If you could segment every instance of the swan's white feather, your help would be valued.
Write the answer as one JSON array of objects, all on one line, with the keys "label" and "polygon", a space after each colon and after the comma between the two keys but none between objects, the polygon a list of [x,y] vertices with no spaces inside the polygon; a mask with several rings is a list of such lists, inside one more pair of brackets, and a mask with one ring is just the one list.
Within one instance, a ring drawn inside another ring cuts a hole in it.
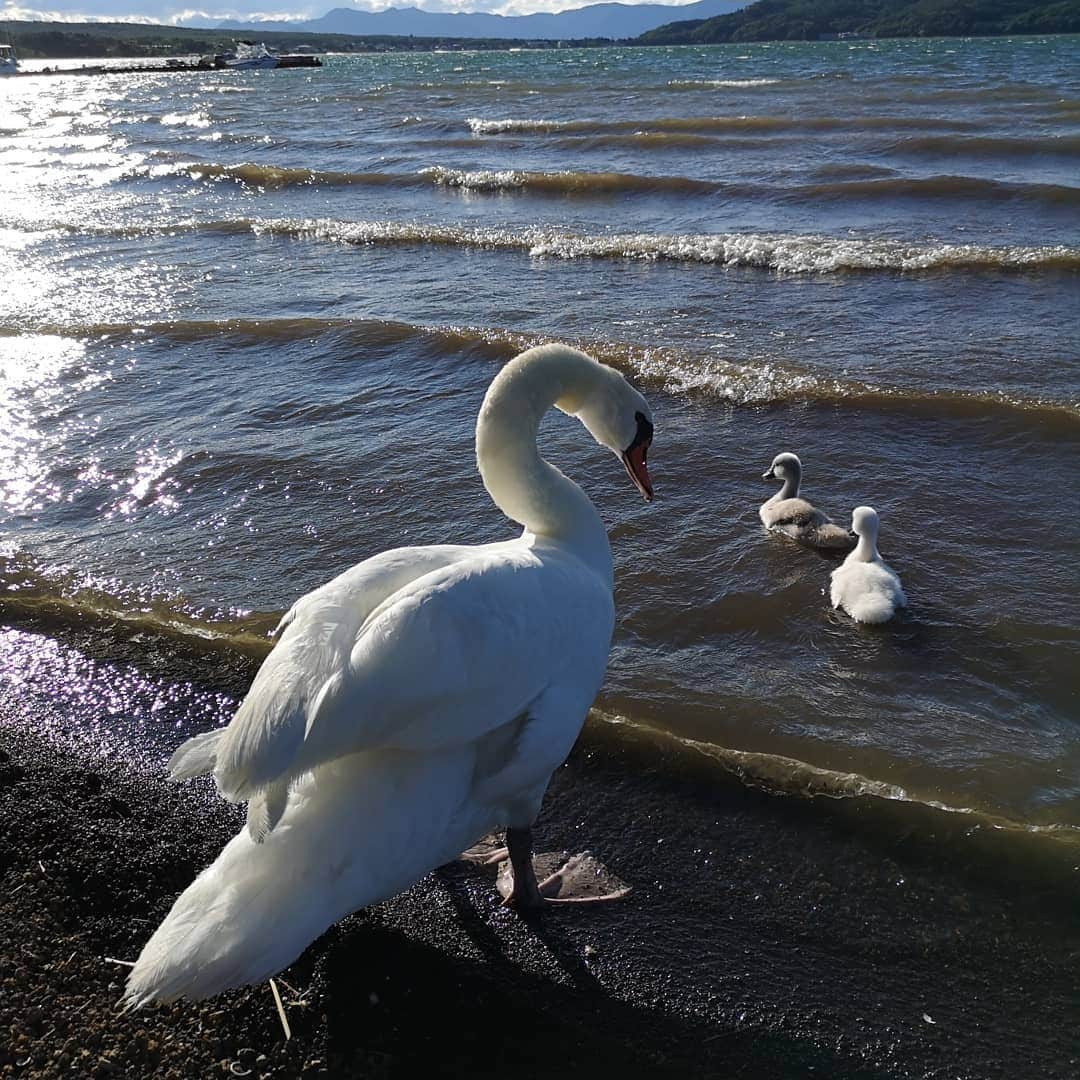
[{"label": "swan's white feather", "polygon": [[[338,919],[357,907],[392,895],[415,881],[417,860],[433,866],[455,855],[454,830],[443,828],[434,836],[429,825],[451,817],[464,798],[471,773],[468,747],[452,753],[420,757],[391,752],[359,754],[330,763],[295,786],[281,824],[258,845],[244,829],[228,843],[216,860],[186,889],[143,950],[128,979],[126,997],[136,1008],[153,1000],[202,999],[232,986],[264,980],[289,964],[300,950]],[[416,837],[427,840],[417,852]]]},{"label": "swan's white feather", "polygon": [[198,735],[186,741],[172,754],[166,766],[170,779],[177,780],[187,779],[213,771],[219,744],[226,729],[219,729]]},{"label": "swan's white feather", "polygon": [[[228,728],[185,742],[169,764],[176,777],[212,771],[223,796],[248,800],[249,824],[183,893],[145,947],[130,974],[125,996],[135,1006],[182,996],[200,998],[272,975],[290,963],[319,934],[346,913],[394,895],[498,826],[532,824],[552,773],[568,754],[603,678],[614,620],[610,550],[603,524],[581,490],[538,457],[533,440],[539,417],[555,401],[572,408],[597,439],[620,454],[647,421],[648,405],[620,376],[573,349],[552,346],[531,350],[507,365],[490,388],[477,428],[478,465],[494,502],[527,527],[520,539],[497,544],[395,549],[365,561],[300,599],[282,619],[277,642]],[[636,461],[649,493],[642,450]]]},{"label": "swan's white feather", "polygon": [[597,670],[600,658],[585,643],[602,640],[604,657],[614,611],[605,586],[559,549],[516,541],[472,548],[452,562],[410,580],[361,620],[354,614],[335,625],[328,621],[326,608],[345,609],[335,592],[323,590],[322,602],[299,611],[260,673],[255,703],[250,693],[218,747],[215,775],[219,788],[231,798],[249,798],[264,786],[303,773],[336,756],[371,748],[432,749],[468,742],[519,715],[550,684],[567,673],[566,643],[582,636],[586,653],[571,660],[589,672]]},{"label": "swan's white feather", "polygon": [[833,607],[842,608],[857,621],[867,623],[883,623],[892,618],[897,608],[907,606],[907,601],[898,577],[894,571],[883,562],[846,562],[832,573],[830,594]]},{"label": "swan's white feather", "polygon": [[907,607],[907,600],[898,576],[881,558],[876,545],[879,526],[878,516],[872,507],[862,506],[853,511],[853,530],[859,537],[858,546],[831,575],[830,597],[833,608],[842,608],[857,621],[865,623],[883,623],[891,619],[898,607]]},{"label": "swan's white feather", "polygon": [[369,558],[300,598],[280,622],[278,642],[258,673],[245,698],[215,750],[214,775],[225,798],[243,800],[286,771],[301,742],[309,709],[329,679],[343,668],[361,626],[374,608],[417,577],[472,555],[476,549],[462,544],[392,549]]},{"label": "swan's white feather", "polygon": [[[281,793],[280,780],[255,794],[253,828],[241,832],[180,898],[145,948],[129,978],[126,997],[134,1003],[210,996],[230,986],[258,981],[287,966],[312,939],[347,913],[393,895],[503,823],[534,818],[552,771],[566,758],[603,676],[613,620],[612,596],[592,571],[574,566],[564,553],[523,540],[473,549],[473,557],[419,579],[366,624],[339,692],[324,702],[292,767],[300,772],[275,828],[263,801],[265,791]],[[497,595],[512,602],[496,611],[492,606]],[[560,613],[553,619],[537,618],[537,611]]]}]

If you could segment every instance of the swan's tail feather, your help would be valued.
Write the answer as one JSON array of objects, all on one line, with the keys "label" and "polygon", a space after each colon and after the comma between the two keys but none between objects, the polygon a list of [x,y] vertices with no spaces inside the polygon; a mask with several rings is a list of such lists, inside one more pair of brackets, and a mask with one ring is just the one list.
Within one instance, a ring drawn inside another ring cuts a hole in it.
[{"label": "swan's tail feather", "polygon": [[348,755],[296,779],[292,787],[260,790],[258,805],[249,808],[268,829],[258,843],[247,827],[229,841],[216,860],[184,891],[143,949],[128,977],[124,1001],[134,1008],[184,997],[199,1001],[232,987],[264,981],[291,964],[316,937],[349,912],[399,893],[433,867],[446,861],[496,824],[488,816],[461,812],[475,772],[476,751],[470,746],[427,754],[391,751]]},{"label": "swan's tail feather", "polygon": [[247,827],[249,835],[257,843],[262,843],[279,822],[286,808],[289,791],[289,780],[285,779],[273,783],[262,789],[249,800],[247,815]]},{"label": "swan's tail feather", "polygon": [[128,977],[124,996],[125,1004],[138,1009],[153,1001],[170,1002],[181,997],[200,1001],[232,987],[263,981],[289,965],[339,914],[307,903],[302,883],[291,878],[279,857],[262,866],[261,851],[244,831],[232,840],[217,859],[181,895],[144,948]]},{"label": "swan's tail feather", "polygon": [[198,735],[186,741],[172,754],[167,765],[168,776],[172,780],[183,780],[214,772],[220,741],[226,729],[222,728]]},{"label": "swan's tail feather", "polygon": [[894,601],[892,597],[880,592],[872,592],[859,597],[849,606],[849,613],[856,620],[863,623],[876,624],[887,622],[892,618],[895,610]]},{"label": "swan's tail feather", "polygon": [[847,530],[831,522],[819,525],[814,534],[814,543],[818,546],[839,551],[850,551],[856,546],[857,538]]}]

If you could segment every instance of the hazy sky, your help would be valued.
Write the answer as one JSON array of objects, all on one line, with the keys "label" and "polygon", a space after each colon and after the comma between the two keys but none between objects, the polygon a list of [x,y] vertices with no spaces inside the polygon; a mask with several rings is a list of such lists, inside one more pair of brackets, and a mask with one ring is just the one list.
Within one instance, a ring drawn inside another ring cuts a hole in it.
[{"label": "hazy sky", "polygon": [[[596,0],[354,0],[353,4],[345,0],[185,0],[73,0],[57,3],[41,0],[40,7],[32,0],[22,3],[0,1],[0,23],[4,19],[50,19],[68,21],[91,21],[111,18],[158,23],[171,23],[242,17],[246,18],[264,16],[303,18],[317,17],[336,7],[352,6],[360,9],[377,10],[391,6],[404,7],[413,6],[432,11],[485,11],[506,14],[524,14],[540,11],[555,11],[583,6]],[[647,0],[653,2],[685,3],[691,0]],[[645,0],[621,0],[625,3],[648,2]]]}]

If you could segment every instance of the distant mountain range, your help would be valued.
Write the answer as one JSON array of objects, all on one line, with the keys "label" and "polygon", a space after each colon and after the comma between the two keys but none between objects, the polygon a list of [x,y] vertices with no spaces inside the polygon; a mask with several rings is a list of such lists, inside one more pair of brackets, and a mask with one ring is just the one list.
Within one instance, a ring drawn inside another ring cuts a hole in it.
[{"label": "distant mountain range", "polygon": [[250,22],[232,20],[216,23],[217,28],[256,32],[278,30],[320,33],[337,33],[361,36],[401,35],[420,37],[538,39],[631,38],[677,19],[707,19],[742,9],[748,0],[700,0],[689,5],[600,3],[557,13],[506,16],[484,13],[444,13],[423,11],[415,7],[395,8],[372,12],[350,8],[335,8],[320,18],[303,21],[265,20]]}]

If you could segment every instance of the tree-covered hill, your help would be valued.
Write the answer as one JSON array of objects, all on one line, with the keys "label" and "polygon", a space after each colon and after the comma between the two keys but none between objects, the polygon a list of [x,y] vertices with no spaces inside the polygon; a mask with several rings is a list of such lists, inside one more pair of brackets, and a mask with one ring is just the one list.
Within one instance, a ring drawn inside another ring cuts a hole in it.
[{"label": "tree-covered hill", "polygon": [[[4,20],[0,25],[0,40],[12,43],[21,58],[55,58],[164,57],[221,52],[233,47],[240,33],[233,29],[199,29],[162,25],[100,22],[78,23]],[[260,30],[256,37],[274,51],[286,52],[298,49],[319,52],[348,52],[406,50],[427,50],[460,44],[461,39],[406,37],[399,36],[267,31]],[[467,47],[503,49],[512,46],[550,47],[556,43],[508,39],[470,39]],[[587,41],[574,43],[582,45],[610,44],[606,41]]]},{"label": "tree-covered hill", "polygon": [[638,40],[641,44],[705,44],[732,41],[787,40],[812,40],[844,34],[878,37],[959,36],[1080,32],[1080,0],[852,0],[761,0],[740,11],[711,19],[675,22],[642,35]]}]

